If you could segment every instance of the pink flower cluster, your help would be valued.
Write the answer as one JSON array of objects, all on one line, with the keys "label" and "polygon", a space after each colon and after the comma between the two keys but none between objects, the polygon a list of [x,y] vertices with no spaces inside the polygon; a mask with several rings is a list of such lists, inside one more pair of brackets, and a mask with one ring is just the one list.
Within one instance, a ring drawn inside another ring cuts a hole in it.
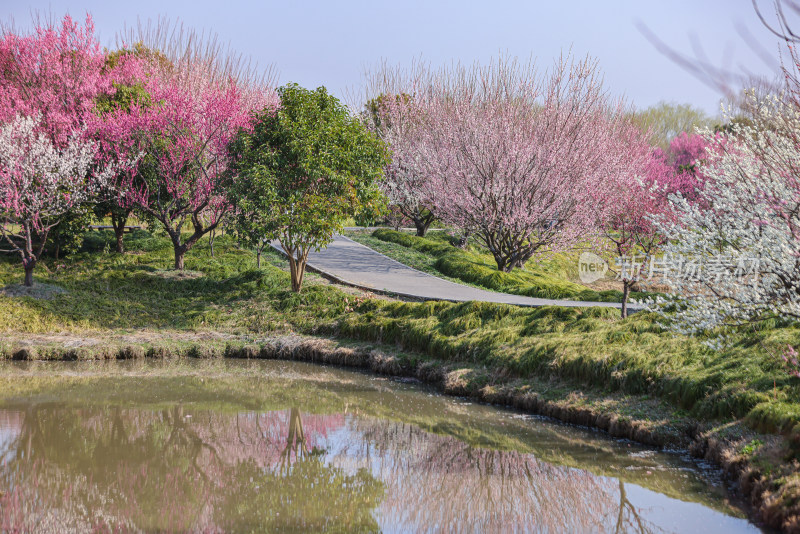
[{"label": "pink flower cluster", "polygon": [[[706,177],[702,171],[701,164],[707,152],[709,145],[702,135],[683,132],[672,140],[669,149],[665,152],[660,149],[655,149],[654,158],[664,167],[664,171],[660,173],[660,183],[665,189],[668,194],[679,194],[688,200],[694,202],[699,200],[700,194],[704,187]],[[716,137],[721,140],[720,136]]]},{"label": "pink flower cluster", "polygon": [[91,17],[87,16],[83,27],[66,15],[59,25],[37,25],[32,34],[23,36],[8,31],[0,37],[0,71],[2,79],[2,90],[0,94],[0,122],[9,122],[18,115],[30,117],[41,116],[40,128],[58,145],[62,145],[86,124],[87,119],[93,114],[96,97],[112,90],[112,73],[103,69],[105,56],[94,34],[94,27]]},{"label": "pink flower cluster", "polygon": [[795,377],[800,378],[800,361],[798,361],[798,354],[795,349],[791,345],[787,345],[787,348],[781,356],[785,367],[790,375]]}]

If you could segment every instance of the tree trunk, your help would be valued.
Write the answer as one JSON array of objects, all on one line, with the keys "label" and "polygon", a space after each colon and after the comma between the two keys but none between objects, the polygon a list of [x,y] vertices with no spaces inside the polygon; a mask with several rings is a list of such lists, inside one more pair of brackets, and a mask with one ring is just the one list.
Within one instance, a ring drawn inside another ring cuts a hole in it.
[{"label": "tree trunk", "polygon": [[301,260],[296,260],[290,263],[290,270],[292,287],[292,291],[299,293],[301,291],[302,285],[305,269],[305,261]]},{"label": "tree trunk", "polygon": [[183,247],[180,248],[176,247],[174,251],[175,255],[174,270],[184,271],[184,260],[185,250],[182,250]]},{"label": "tree trunk", "polygon": [[257,249],[257,268],[261,269],[261,262],[262,248],[260,247],[258,248]]},{"label": "tree trunk", "polygon": [[123,243],[124,226],[123,229],[119,231],[115,229],[116,244],[115,249],[116,253],[123,254],[124,252],[124,241]]},{"label": "tree trunk", "polygon": [[29,287],[33,287],[33,273],[36,262],[36,259],[30,258],[23,261],[23,265],[25,274],[24,281],[24,286]]},{"label": "tree trunk", "polygon": [[416,230],[416,235],[420,237],[424,237],[428,229],[432,223],[435,219],[432,213],[429,212],[425,215],[419,214],[415,214],[407,215],[413,222],[415,226]]},{"label": "tree trunk", "polygon": [[124,244],[123,240],[125,227],[128,217],[127,215],[122,215],[116,216],[112,211],[111,218],[112,226],[115,234],[116,242],[116,252],[121,254],[124,253]]},{"label": "tree trunk", "polygon": [[310,246],[301,244],[296,245],[279,240],[281,246],[289,261],[292,291],[299,293],[301,289],[308,257],[310,250]]},{"label": "tree trunk", "polygon": [[292,291],[299,293],[301,289],[304,275],[307,258],[307,254],[305,254],[300,249],[300,258],[295,258],[295,250],[284,247],[284,249],[287,253],[290,266],[290,272]]},{"label": "tree trunk", "polygon": [[631,282],[627,281],[628,280],[623,280],[623,295],[621,307],[621,316],[624,320],[628,315],[627,304],[629,296]]},{"label": "tree trunk", "polygon": [[493,257],[497,265],[498,270],[502,272],[511,272],[514,266],[514,262],[512,260],[508,255],[503,253],[499,251],[494,251],[496,252],[492,252]]},{"label": "tree trunk", "polygon": [[215,232],[213,229],[210,233],[209,238],[210,251],[210,255],[213,259],[214,255],[214,244]]},{"label": "tree trunk", "polygon": [[466,249],[468,244],[468,242],[471,232],[469,231],[465,231],[458,239],[458,241],[454,246],[461,249]]}]

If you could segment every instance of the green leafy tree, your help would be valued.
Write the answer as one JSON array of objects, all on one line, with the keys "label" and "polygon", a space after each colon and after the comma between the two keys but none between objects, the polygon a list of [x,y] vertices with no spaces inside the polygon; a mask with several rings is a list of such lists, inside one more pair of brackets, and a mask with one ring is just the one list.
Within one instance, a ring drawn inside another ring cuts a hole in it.
[{"label": "green leafy tree", "polygon": [[688,104],[680,104],[662,101],[655,105],[640,111],[635,112],[631,117],[633,122],[645,130],[649,130],[651,134],[651,142],[663,150],[667,150],[672,139],[683,132],[693,133],[696,127],[711,127],[715,121],[703,111]]},{"label": "green leafy tree", "polygon": [[78,252],[83,244],[83,239],[88,225],[92,224],[95,220],[95,215],[93,211],[93,204],[87,203],[82,203],[75,207],[56,224],[52,229],[48,238],[50,242],[50,252],[56,260],[63,256]]},{"label": "green leafy tree", "polygon": [[237,212],[237,230],[243,240],[256,247],[265,240],[277,239],[289,259],[292,291],[300,292],[309,251],[324,248],[343,227],[348,217],[357,217],[367,210],[372,212],[385,201],[377,186],[388,161],[388,153],[382,141],[371,132],[323,87],[308,91],[295,84],[290,84],[279,89],[280,105],[277,111],[267,109],[255,115],[253,131],[242,130],[230,147],[234,160],[233,173],[239,177],[228,185],[228,195]]}]

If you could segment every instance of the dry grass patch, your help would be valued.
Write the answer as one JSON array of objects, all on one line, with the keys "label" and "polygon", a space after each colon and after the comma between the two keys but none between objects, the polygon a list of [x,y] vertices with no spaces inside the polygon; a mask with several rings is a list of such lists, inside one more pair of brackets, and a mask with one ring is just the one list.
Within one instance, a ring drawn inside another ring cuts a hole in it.
[{"label": "dry grass patch", "polygon": [[0,295],[8,297],[28,297],[40,300],[50,300],[61,294],[67,293],[67,290],[54,285],[43,283],[36,283],[30,287],[20,284],[11,284],[0,289]]}]

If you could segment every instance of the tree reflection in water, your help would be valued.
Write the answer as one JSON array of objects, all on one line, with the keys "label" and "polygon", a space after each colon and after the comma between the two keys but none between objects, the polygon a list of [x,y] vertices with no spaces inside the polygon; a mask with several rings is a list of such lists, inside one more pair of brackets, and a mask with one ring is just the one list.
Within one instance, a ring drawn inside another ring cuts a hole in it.
[{"label": "tree reflection in water", "polygon": [[554,465],[537,460],[533,455],[509,451],[475,448],[452,438],[428,433],[412,425],[371,419],[358,419],[353,422],[355,439],[343,445],[337,456],[337,461],[355,466],[367,463],[388,488],[380,510],[388,524],[407,525],[411,530],[461,532],[658,532],[658,528],[640,517],[639,511],[627,498],[623,482],[595,475],[585,470]]},{"label": "tree reflection in water", "polygon": [[39,405],[10,416],[6,413],[5,427],[15,429],[9,439],[0,440],[0,492],[0,531],[194,530],[213,531],[247,530],[378,531],[380,523],[420,531],[653,531],[628,499],[623,483],[579,469],[552,465],[538,460],[532,455],[472,447],[452,437],[432,434],[411,425],[379,419],[350,416],[301,414],[299,408],[263,413],[187,412],[180,404],[160,411],[107,408],[78,409]]},{"label": "tree reflection in water", "polygon": [[351,475],[326,463],[315,442],[323,440],[329,430],[343,425],[344,416],[306,416],[304,426],[299,411],[231,415],[208,412],[185,414],[181,405],[159,412],[116,409],[93,410],[33,407],[22,415],[19,434],[5,446],[6,463],[0,467],[0,488],[8,488],[0,501],[0,531],[190,530],[223,531],[249,527],[376,531],[378,527],[370,513],[383,494],[383,486],[363,469]]}]

